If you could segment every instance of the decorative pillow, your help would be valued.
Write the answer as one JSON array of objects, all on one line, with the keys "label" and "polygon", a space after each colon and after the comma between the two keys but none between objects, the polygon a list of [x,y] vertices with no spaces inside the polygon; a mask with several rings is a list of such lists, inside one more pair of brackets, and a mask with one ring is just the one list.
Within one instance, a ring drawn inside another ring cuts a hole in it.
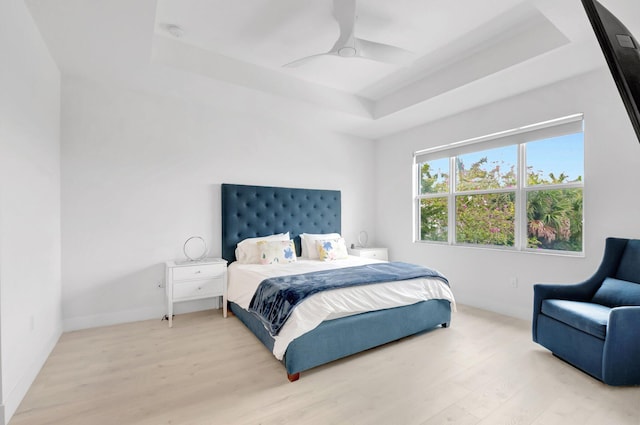
[{"label": "decorative pillow", "polygon": [[322,234],[312,234],[304,233],[300,235],[301,241],[301,258],[312,259],[319,259],[318,252],[316,246],[316,240],[337,239],[341,238],[341,235],[338,233]]},{"label": "decorative pillow", "polygon": [[320,260],[325,261],[331,261],[336,260],[343,259],[348,257],[348,253],[345,240],[342,238],[337,238],[339,239],[316,240],[316,244],[318,255]]},{"label": "decorative pillow", "polygon": [[632,282],[610,278],[606,278],[593,297],[592,302],[610,307],[629,306],[640,306],[640,284]]},{"label": "decorative pillow", "polygon": [[235,252],[237,261],[242,264],[260,264],[260,252],[257,243],[261,241],[287,241],[290,239],[289,232],[262,237],[248,238],[238,243]]},{"label": "decorative pillow", "polygon": [[295,262],[297,260],[295,252],[295,246],[292,240],[286,241],[262,241],[256,242],[260,251],[260,264],[274,264]]}]

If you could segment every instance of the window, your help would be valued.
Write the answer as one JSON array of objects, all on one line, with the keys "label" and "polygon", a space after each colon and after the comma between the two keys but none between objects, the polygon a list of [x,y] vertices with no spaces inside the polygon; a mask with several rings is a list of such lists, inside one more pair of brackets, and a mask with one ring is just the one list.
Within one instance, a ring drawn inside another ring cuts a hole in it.
[{"label": "window", "polygon": [[415,193],[416,229],[416,240],[464,245],[499,247],[517,250],[581,253],[583,249],[583,204],[584,146],[581,114],[555,120],[415,153],[416,187]]}]

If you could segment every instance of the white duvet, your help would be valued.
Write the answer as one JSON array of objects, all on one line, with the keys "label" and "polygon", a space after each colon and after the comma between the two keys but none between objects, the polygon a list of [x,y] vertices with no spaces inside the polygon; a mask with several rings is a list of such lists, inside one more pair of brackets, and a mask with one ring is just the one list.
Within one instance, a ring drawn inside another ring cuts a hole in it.
[{"label": "white duvet", "polygon": [[[444,299],[451,302],[452,311],[455,311],[455,300],[449,287],[438,279],[420,278],[396,282],[388,282],[330,290],[312,295],[297,306],[278,334],[274,338],[273,354],[281,361],[290,342],[318,326],[321,322],[360,313],[408,305],[431,299]],[[247,310],[251,300],[258,286],[264,279],[277,276],[297,274],[374,263],[379,261],[350,255],[347,259],[325,262],[324,261],[299,259],[295,263],[270,265],[232,263],[228,270],[228,300]]]}]

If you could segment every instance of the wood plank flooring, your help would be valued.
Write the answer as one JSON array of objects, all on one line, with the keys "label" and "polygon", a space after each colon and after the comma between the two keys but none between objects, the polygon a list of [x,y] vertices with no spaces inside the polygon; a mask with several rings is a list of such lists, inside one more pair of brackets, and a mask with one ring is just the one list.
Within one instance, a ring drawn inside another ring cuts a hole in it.
[{"label": "wood plank flooring", "polygon": [[74,332],[64,333],[9,425],[97,425],[332,424],[392,424],[439,425],[443,424],[540,425],[640,424],[640,387],[616,388],[606,386],[554,357],[546,350],[531,342],[530,323],[459,305],[450,327],[421,334],[304,372],[298,382],[288,383],[284,368],[234,316],[224,320],[219,311],[208,311],[176,316],[173,329],[168,329],[166,321],[154,320]]}]

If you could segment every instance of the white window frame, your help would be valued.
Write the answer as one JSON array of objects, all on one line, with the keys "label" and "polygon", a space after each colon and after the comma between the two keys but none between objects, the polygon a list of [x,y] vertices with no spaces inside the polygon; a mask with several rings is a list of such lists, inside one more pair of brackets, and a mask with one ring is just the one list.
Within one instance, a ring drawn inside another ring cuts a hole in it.
[{"label": "white window frame", "polygon": [[[413,161],[413,241],[417,243],[440,244],[474,247],[484,249],[495,249],[561,255],[584,256],[585,236],[583,232],[582,249],[578,251],[568,251],[533,248],[528,248],[527,217],[527,194],[533,191],[563,190],[578,188],[584,190],[585,175],[581,181],[561,184],[549,184],[534,186],[527,186],[526,152],[525,143],[580,132],[584,133],[583,113],[560,118],[471,139],[414,152]],[[462,193],[455,190],[457,175],[455,168],[456,157],[466,153],[478,152],[509,145],[517,145],[517,182],[516,187],[471,191],[465,191],[463,195],[477,195],[515,192],[514,245],[509,247],[483,244],[474,244],[455,242],[456,222],[455,198]],[[422,240],[421,235],[420,204],[422,199],[433,199],[436,198],[448,198],[448,217],[447,242]],[[449,158],[449,193],[440,193],[420,194],[420,165],[426,161]]]}]

